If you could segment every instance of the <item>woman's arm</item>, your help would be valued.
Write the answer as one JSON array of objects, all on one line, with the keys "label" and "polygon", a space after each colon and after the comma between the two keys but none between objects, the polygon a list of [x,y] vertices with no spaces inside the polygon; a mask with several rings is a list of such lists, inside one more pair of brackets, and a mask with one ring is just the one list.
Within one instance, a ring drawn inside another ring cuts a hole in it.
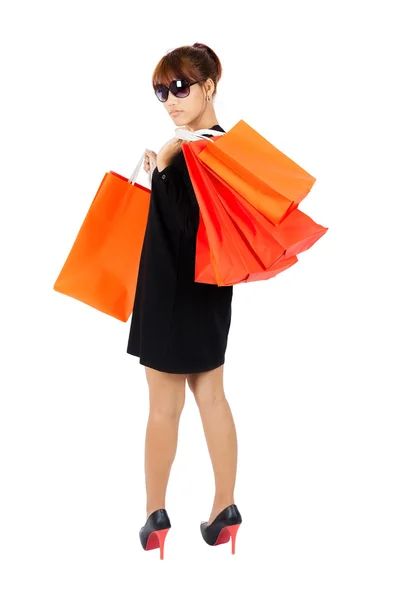
[{"label": "woman's arm", "polygon": [[185,163],[182,150],[182,140],[175,137],[166,142],[159,151],[158,154],[152,153],[157,165],[154,169],[152,176],[152,186],[157,185],[175,212],[177,219],[182,231],[189,233],[193,233],[197,232],[199,217],[199,209],[195,193]]}]

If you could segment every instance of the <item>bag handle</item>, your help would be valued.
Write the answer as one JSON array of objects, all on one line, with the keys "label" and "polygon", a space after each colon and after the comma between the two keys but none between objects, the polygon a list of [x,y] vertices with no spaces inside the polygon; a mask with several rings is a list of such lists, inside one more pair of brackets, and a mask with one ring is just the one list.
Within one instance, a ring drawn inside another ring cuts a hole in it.
[{"label": "bag handle", "polygon": [[219,136],[224,135],[225,132],[222,132],[211,129],[202,129],[194,131],[193,132],[188,130],[183,127],[175,128],[175,137],[187,141],[195,141],[199,139],[205,139],[213,143],[214,141],[203,134],[210,134],[213,136]]},{"label": "bag handle", "polygon": [[[138,177],[139,171],[145,156],[145,151],[144,151],[141,156],[138,163],[134,169],[131,175],[128,180],[128,184],[129,183],[133,185]],[[149,171],[149,182],[151,185],[151,177],[150,172],[151,174],[151,168]],[[153,160],[151,156],[150,163],[151,161],[152,164]]]},{"label": "bag handle", "polygon": [[[199,139],[205,139],[209,141],[214,143],[215,141],[203,134],[210,134],[214,136],[219,136],[224,135],[225,132],[222,132],[211,129],[200,129],[192,132],[182,127],[175,129],[175,137],[182,140],[187,141],[195,141]],[[128,183],[134,184],[137,178],[145,156],[145,150],[141,156],[138,163],[132,173],[129,179],[128,178]],[[154,169],[156,165],[154,159],[150,154],[150,167],[148,175],[150,188],[151,186],[152,174]]]}]

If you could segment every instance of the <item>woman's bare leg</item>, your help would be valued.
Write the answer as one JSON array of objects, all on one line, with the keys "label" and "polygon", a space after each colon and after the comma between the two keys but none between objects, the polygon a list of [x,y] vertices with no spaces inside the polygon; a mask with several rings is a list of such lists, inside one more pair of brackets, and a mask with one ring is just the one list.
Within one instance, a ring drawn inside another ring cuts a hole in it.
[{"label": "woman's bare leg", "polygon": [[176,454],[177,446],[179,421],[185,400],[186,375],[174,374],[158,371],[149,367],[145,367],[147,380],[149,388],[149,414],[146,432],[145,449],[145,474],[147,499],[146,510],[146,520],[151,513],[160,508],[165,508],[166,491],[171,468]]},{"label": "woman's bare leg", "polygon": [[216,369],[196,374],[186,375],[189,387],[193,393],[201,416],[203,427],[214,472],[215,482],[215,497],[208,523],[211,523],[222,510],[234,502],[234,491],[237,468],[237,441],[236,430],[231,410],[225,395],[223,385],[223,364]]}]

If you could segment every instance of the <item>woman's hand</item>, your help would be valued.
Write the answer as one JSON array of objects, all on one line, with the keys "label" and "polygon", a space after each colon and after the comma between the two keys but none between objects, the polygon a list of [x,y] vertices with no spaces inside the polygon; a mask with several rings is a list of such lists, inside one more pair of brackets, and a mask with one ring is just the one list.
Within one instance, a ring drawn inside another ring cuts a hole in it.
[{"label": "woman's hand", "polygon": [[173,158],[179,151],[181,149],[182,141],[184,141],[180,139],[175,137],[165,143],[161,148],[157,156],[157,167],[159,171],[163,170],[167,166],[169,165]]},{"label": "woman's hand", "polygon": [[155,164],[157,160],[157,155],[154,151],[147,149],[146,148],[145,153],[143,167],[147,174],[148,173],[150,169],[150,158],[151,156]]}]

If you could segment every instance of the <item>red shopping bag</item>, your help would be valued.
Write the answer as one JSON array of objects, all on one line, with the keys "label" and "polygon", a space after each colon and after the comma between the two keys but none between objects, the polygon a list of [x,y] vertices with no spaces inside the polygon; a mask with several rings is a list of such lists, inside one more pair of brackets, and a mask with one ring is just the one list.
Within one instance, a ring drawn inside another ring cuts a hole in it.
[{"label": "red shopping bag", "polygon": [[198,157],[206,165],[274,224],[279,224],[299,203],[308,194],[316,179],[267,140],[241,119],[237,124],[223,135],[216,138],[204,146]]},{"label": "red shopping bag", "polygon": [[235,279],[230,283],[224,283],[220,273],[208,241],[204,223],[200,212],[200,218],[196,246],[195,275],[195,281],[210,284],[216,284],[219,286],[230,285],[268,279],[273,277],[287,269],[298,261],[296,256],[286,258],[283,254],[271,267],[250,273],[246,275],[239,281]]},{"label": "red shopping bag", "polygon": [[97,191],[71,249],[54,285],[53,289],[85,303],[96,309],[120,320],[126,322],[133,309],[139,265],[150,204],[150,189],[134,182],[141,164],[142,158],[130,179],[111,171],[105,174]]},{"label": "red shopping bag", "polygon": [[211,270],[203,263],[208,251],[207,243],[211,250],[208,258],[212,265],[219,285],[230,285],[241,282],[247,279],[251,273],[258,273],[273,265],[284,252],[284,247],[265,231],[264,238],[263,253],[256,253],[239,232],[222,203],[220,197],[211,181],[212,175],[206,170],[193,151],[193,146],[206,144],[205,139],[182,145],[185,160],[200,209],[201,219],[205,226],[200,221],[196,241],[196,263],[195,267],[196,279],[203,273],[207,276]]},{"label": "red shopping bag", "polygon": [[[328,229],[317,224],[303,212],[295,209],[277,226],[273,225],[265,216],[258,211],[219,176],[197,159],[209,141],[198,140],[182,146],[186,162],[200,208],[200,220],[196,248],[196,266],[195,273],[196,281],[225,285],[267,279],[283,271],[297,262],[296,254],[309,249]],[[258,264],[248,260],[243,263],[238,262],[232,249],[239,245],[243,256],[243,242],[247,247],[247,259],[250,252],[257,259]],[[218,245],[216,234],[220,228],[230,230],[230,238],[224,237],[224,243]],[[219,207],[219,213],[207,211],[207,203]],[[276,249],[276,242],[282,250],[278,256],[271,255],[271,249]],[[220,263],[225,268],[227,261],[230,267],[229,271],[220,269]],[[220,222],[215,227],[215,221],[219,216]]]}]

